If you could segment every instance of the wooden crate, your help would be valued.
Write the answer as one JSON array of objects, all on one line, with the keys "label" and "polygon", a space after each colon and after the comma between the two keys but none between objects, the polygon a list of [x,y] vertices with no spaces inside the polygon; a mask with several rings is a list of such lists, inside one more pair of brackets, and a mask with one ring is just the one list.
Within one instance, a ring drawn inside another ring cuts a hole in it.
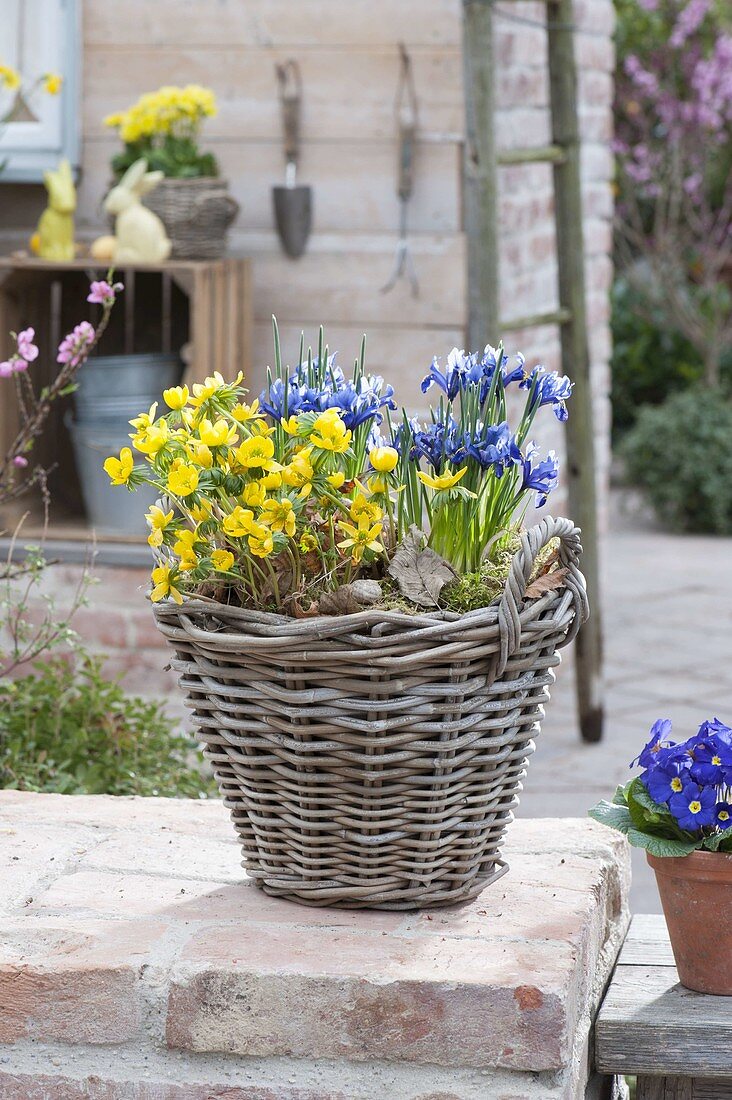
[{"label": "wooden crate", "polygon": [[[253,325],[249,261],[232,258],[218,261],[173,261],[157,265],[125,265],[116,273],[124,288],[100,347],[100,355],[182,351],[182,379],[189,384],[217,371],[231,378],[241,369],[248,376]],[[89,280],[103,277],[107,267],[85,258],[59,265],[36,258],[0,257],[0,358],[5,358],[14,348],[9,333],[32,325],[42,354],[32,368],[34,385],[41,387],[56,371],[55,351],[62,337],[83,318],[95,319],[101,307],[86,304]],[[55,515],[86,533],[80,494],[69,439],[63,421],[70,400],[62,400],[57,403],[34,453],[45,466],[52,467],[51,488]],[[18,411],[11,386],[4,387],[0,404],[0,453],[5,453],[17,429]],[[14,517],[0,517],[0,529],[7,527]]]}]

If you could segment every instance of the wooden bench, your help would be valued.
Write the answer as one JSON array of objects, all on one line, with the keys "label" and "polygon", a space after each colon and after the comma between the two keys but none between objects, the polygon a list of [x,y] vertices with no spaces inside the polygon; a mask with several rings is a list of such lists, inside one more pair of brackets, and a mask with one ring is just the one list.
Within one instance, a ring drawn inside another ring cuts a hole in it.
[{"label": "wooden bench", "polygon": [[596,1068],[604,1074],[637,1075],[637,1100],[732,1100],[732,998],[697,994],[680,986],[664,919],[659,914],[634,917],[597,1020],[595,1035]]}]

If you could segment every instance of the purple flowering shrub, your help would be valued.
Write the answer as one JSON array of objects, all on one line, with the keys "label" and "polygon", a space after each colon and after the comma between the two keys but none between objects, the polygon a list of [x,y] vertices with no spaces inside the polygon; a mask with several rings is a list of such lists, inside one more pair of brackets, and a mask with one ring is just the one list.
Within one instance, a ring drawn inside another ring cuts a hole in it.
[{"label": "purple flowering shrub", "polygon": [[655,856],[680,856],[699,849],[710,851],[732,852],[732,729],[715,718],[702,722],[697,732],[684,743],[676,743],[670,739],[671,721],[667,719],[656,720],[650,732],[650,739],[632,765],[642,768],[642,773],[624,786],[618,787],[612,802],[602,801],[589,812],[593,818],[624,833],[632,845],[645,848]]},{"label": "purple flowering shrub", "polygon": [[[87,302],[102,306],[102,315],[96,327],[87,321],[80,322],[60,343],[55,357],[60,369],[51,383],[38,393],[31,380],[29,368],[39,357],[34,327],[29,327],[18,333],[11,333],[15,343],[15,351],[5,360],[0,362],[0,385],[15,386],[17,404],[22,411],[21,422],[17,433],[4,456],[0,456],[0,506],[16,500],[35,485],[39,485],[47,502],[46,471],[39,465],[31,466],[31,452],[45,425],[54,402],[74,389],[76,375],[106,329],[117,294],[122,290],[122,284],[102,280],[91,282]],[[4,394],[0,400],[9,400]]]},{"label": "purple flowering shrub", "polygon": [[[13,336],[15,349],[0,365],[0,402],[9,402],[13,388],[21,415],[18,429],[5,454],[0,456],[0,509],[12,504],[35,487],[39,487],[46,512],[49,504],[46,469],[33,458],[34,445],[43,432],[54,402],[74,389],[76,376],[103,333],[121,285],[102,280],[91,284],[87,302],[103,306],[101,317],[96,327],[84,320],[65,337],[56,351],[57,372],[53,380],[43,388],[33,384],[34,367],[40,355],[34,327],[27,327]],[[59,647],[72,648],[76,640],[69,620],[83,602],[88,580],[87,573],[82,574],[77,587],[71,594],[69,610],[60,618],[56,615],[52,600],[47,596],[42,597],[44,610],[39,618],[37,607],[31,612],[31,606],[41,583],[47,565],[41,546],[25,546],[22,560],[16,560],[12,552],[0,566],[0,681]],[[4,534],[3,515],[0,510],[0,532]],[[19,524],[13,535],[14,544],[19,534]]]},{"label": "purple flowering shrub", "polygon": [[719,383],[720,363],[732,343],[732,294],[730,290],[730,263],[732,255],[732,35],[721,22],[712,0],[620,0],[615,112],[616,128],[615,149],[618,169],[617,242],[624,268],[637,284],[639,308],[655,309],[662,304],[668,328],[681,332],[694,347],[704,365],[705,381],[711,386]]}]

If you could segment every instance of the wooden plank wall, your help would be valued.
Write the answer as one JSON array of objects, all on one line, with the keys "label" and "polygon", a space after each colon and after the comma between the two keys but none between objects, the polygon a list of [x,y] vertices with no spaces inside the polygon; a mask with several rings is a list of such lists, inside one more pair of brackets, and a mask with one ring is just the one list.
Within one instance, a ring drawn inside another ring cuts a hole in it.
[{"label": "wooden plank wall", "polygon": [[[87,0],[84,11],[84,176],[80,197],[81,218],[88,224],[96,222],[116,141],[100,120],[145,90],[163,83],[197,82],[214,87],[220,103],[219,115],[206,124],[206,142],[216,154],[242,208],[234,237],[236,245],[254,256],[255,309],[254,359],[264,368],[271,359],[271,314],[276,312],[292,355],[303,324],[312,332],[322,318],[331,342],[347,360],[357,351],[361,332],[367,329],[369,364],[380,369],[395,361],[403,374],[412,362],[416,378],[434,355],[460,341],[465,315],[464,252],[461,230],[461,145],[463,112],[459,1],[451,0],[155,0],[129,0],[124,16],[98,0]],[[281,131],[274,66],[292,55],[300,62],[304,88],[301,181],[313,186],[314,230],[306,256],[294,263],[281,253],[272,229],[271,187],[283,178]],[[395,96],[399,71],[398,42],[404,41],[412,54],[420,114],[415,190],[409,218],[422,294],[415,301],[403,285],[387,296],[378,292],[391,270],[397,231]]]},{"label": "wooden plank wall", "polygon": [[[418,383],[431,359],[463,341],[466,298],[461,200],[463,109],[460,0],[127,0],[122,9],[102,0],[84,0],[83,170],[78,215],[80,235],[93,236],[104,225],[99,206],[109,181],[109,160],[118,143],[101,123],[104,116],[163,83],[198,82],[215,88],[221,111],[205,128],[205,142],[216,154],[242,209],[231,238],[234,248],[253,257],[255,390],[271,360],[271,312],[277,312],[291,358],[302,327],[314,335],[318,322],[326,322],[330,343],[348,361],[366,329],[369,365],[394,379],[399,397],[414,409],[423,404]],[[589,314],[603,485],[607,471],[610,248],[612,205],[612,0],[575,0]],[[545,165],[503,169],[500,178],[501,301],[505,316],[540,312],[557,304],[551,173]],[[545,143],[549,136],[545,5],[538,0],[496,3],[497,142],[501,148]],[[274,233],[270,188],[284,177],[274,65],[292,56],[300,62],[304,84],[302,180],[314,188],[314,230],[306,256],[295,262],[283,256]],[[420,113],[414,195],[408,216],[421,293],[415,301],[403,285],[385,297],[379,290],[391,271],[397,232],[395,98],[400,40],[412,54]],[[524,350],[529,360],[560,367],[556,329],[506,334],[512,348]],[[540,443],[561,448],[561,433],[551,417]],[[18,213],[17,228],[31,220]]]}]

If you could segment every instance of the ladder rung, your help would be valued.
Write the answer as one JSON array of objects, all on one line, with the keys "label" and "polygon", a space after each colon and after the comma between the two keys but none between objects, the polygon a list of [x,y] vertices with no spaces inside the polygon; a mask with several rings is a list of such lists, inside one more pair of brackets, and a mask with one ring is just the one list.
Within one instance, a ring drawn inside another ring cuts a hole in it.
[{"label": "ladder rung", "polygon": [[544,163],[561,164],[565,162],[567,158],[565,149],[559,145],[554,144],[541,147],[520,148],[499,152],[497,156],[498,165],[517,165],[531,163]]},{"label": "ladder rung", "polygon": [[500,331],[513,331],[553,324],[565,324],[572,319],[571,311],[563,306],[555,310],[544,313],[513,318],[501,322]]}]

